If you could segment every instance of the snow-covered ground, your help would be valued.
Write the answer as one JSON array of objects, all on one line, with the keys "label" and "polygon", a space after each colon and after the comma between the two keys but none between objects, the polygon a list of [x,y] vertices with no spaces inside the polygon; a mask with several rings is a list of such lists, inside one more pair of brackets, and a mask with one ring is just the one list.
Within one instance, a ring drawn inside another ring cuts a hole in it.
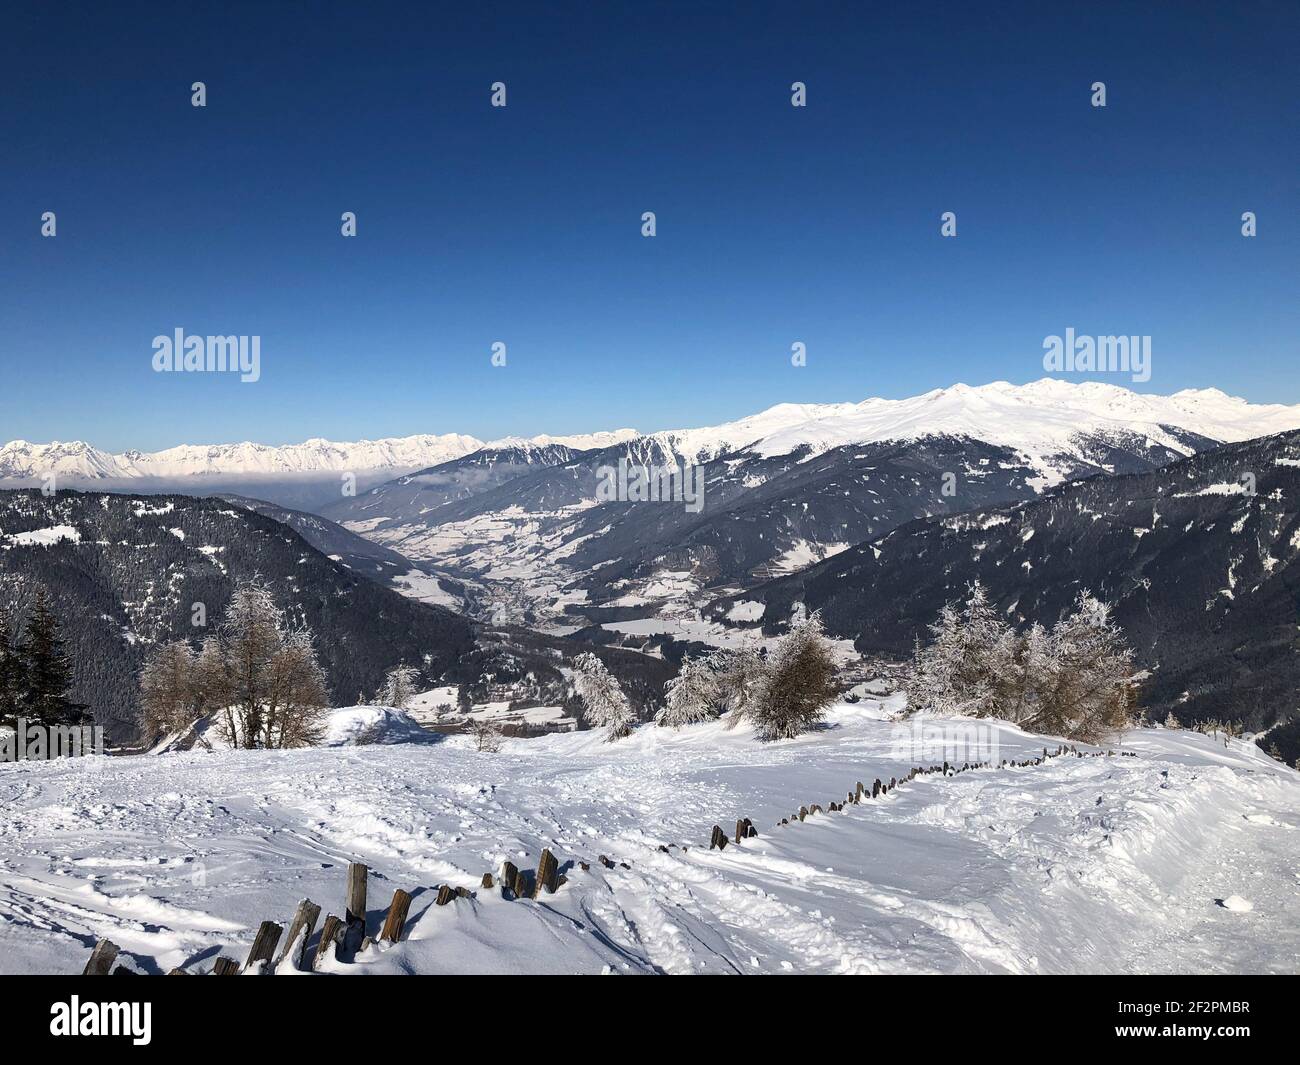
[{"label": "snow-covered ground", "polygon": [[[1248,745],[1170,729],[1131,732],[1121,749],[1139,757],[1053,758],[1042,765],[919,777],[884,798],[776,828],[801,805],[841,800],[856,781],[899,775],[934,753],[913,750],[914,729],[891,722],[880,703],[836,706],[826,728],[790,742],[761,744],[745,729],[710,723],[676,732],[647,726],[617,744],[590,732],[505,742],[500,753],[477,753],[466,736],[422,744],[324,748],[286,752],[202,752],[0,766],[0,972],[79,972],[96,937],[109,936],[142,971],[207,970],[218,951],[242,961],[260,920],[286,922],[304,895],[339,914],[347,861],[369,863],[372,936],[395,887],[414,890],[406,940],[329,967],[350,972],[1153,972],[1296,972],[1300,963],[1300,777]],[[478,884],[503,858],[532,869],[543,846],[556,852],[568,883],[537,901],[506,901]],[[1026,759],[1057,743],[997,725],[975,737],[998,745],[996,759]],[[760,835],[719,852],[706,849],[713,823],[731,832],[738,816],[752,817]],[[471,888],[478,896],[434,907],[439,882]],[[934,722],[942,733],[971,733],[968,722]]]}]

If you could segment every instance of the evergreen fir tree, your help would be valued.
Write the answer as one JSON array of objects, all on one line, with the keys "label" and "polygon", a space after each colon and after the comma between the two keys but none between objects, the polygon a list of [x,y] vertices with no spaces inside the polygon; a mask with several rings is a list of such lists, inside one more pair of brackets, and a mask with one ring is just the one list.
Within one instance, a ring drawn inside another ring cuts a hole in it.
[{"label": "evergreen fir tree", "polygon": [[0,725],[16,726],[16,717],[20,716],[22,696],[25,686],[25,674],[24,663],[16,645],[16,630],[12,617],[0,608]]},{"label": "evergreen fir tree", "polygon": [[67,697],[72,681],[71,669],[60,634],[58,621],[51,607],[48,593],[43,589],[38,589],[20,646],[24,675],[22,706],[23,712],[47,726],[80,724],[85,718],[85,707],[74,703]]},{"label": "evergreen fir tree", "polygon": [[669,680],[665,686],[667,694],[665,705],[655,717],[659,725],[680,729],[683,725],[707,721],[715,718],[719,696],[716,677],[709,661],[705,659],[686,656],[677,676]]},{"label": "evergreen fir tree", "polygon": [[610,741],[627,736],[636,722],[636,716],[618,683],[598,657],[591,653],[582,653],[574,659],[575,676],[574,680],[576,692],[582,699],[586,718],[595,727],[608,727]]}]

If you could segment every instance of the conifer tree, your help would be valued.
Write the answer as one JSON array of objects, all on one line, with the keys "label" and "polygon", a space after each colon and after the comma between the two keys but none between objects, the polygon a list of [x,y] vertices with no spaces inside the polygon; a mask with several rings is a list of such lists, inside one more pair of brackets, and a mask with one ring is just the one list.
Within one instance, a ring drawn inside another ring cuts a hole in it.
[{"label": "conifer tree", "polygon": [[659,725],[679,729],[684,725],[710,720],[717,716],[718,692],[717,679],[708,659],[685,656],[683,660],[679,673],[665,684],[667,696],[664,706],[655,717]]},{"label": "conifer tree", "polygon": [[635,713],[618,683],[598,657],[591,653],[583,653],[574,658],[575,688],[583,703],[585,717],[594,727],[609,727],[608,740],[612,741],[629,735],[636,721]]},{"label": "conifer tree", "polygon": [[52,609],[48,593],[41,587],[36,594],[20,646],[23,673],[22,702],[23,712],[47,726],[81,724],[86,707],[74,703],[67,697],[72,682],[71,669],[60,634],[58,621]]}]

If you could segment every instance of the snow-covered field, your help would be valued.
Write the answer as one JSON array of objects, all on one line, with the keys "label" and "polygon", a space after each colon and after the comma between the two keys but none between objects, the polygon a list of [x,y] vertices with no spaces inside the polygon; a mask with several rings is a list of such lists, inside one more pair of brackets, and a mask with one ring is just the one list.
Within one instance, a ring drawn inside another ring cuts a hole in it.
[{"label": "snow-covered field", "polygon": [[[142,971],[207,970],[218,951],[242,961],[260,920],[286,922],[304,895],[340,914],[347,861],[369,863],[372,936],[395,887],[414,891],[406,940],[329,966],[335,972],[1139,972],[1300,971],[1300,777],[1248,745],[1180,731],[1144,730],[1129,734],[1122,749],[1139,757],[1053,758],[1042,765],[920,777],[883,798],[780,828],[774,824],[803,805],[841,800],[856,781],[900,775],[919,761],[910,727],[893,724],[879,703],[836,706],[825,729],[790,742],[760,745],[747,731],[712,723],[673,732],[648,726],[615,745],[590,732],[505,742],[499,754],[478,753],[464,736],[423,744],[325,748],[287,752],[202,752],[0,766],[0,972],[79,972],[96,937],[108,936]],[[543,846],[556,852],[568,883],[537,901],[506,901],[478,884],[503,858],[532,869]],[[992,729],[999,759],[1028,759],[1057,744],[1005,726]],[[713,823],[731,832],[738,816],[752,817],[760,835],[719,852],[706,849]],[[433,887],[440,883],[466,886],[478,895],[436,908]]]}]

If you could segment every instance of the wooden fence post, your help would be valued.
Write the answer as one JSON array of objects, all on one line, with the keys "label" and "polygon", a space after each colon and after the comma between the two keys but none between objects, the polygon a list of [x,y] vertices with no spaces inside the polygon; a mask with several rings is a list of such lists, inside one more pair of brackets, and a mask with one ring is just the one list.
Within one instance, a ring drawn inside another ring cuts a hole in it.
[{"label": "wooden fence post", "polygon": [[315,927],[320,914],[320,907],[314,904],[308,899],[301,899],[296,908],[283,949],[276,961],[277,967],[294,947],[300,932],[303,939],[292,962],[295,968],[302,969],[306,963],[307,951],[307,943]]},{"label": "wooden fence post", "polygon": [[352,951],[359,950],[366,935],[366,916],[368,867],[361,863],[350,863],[347,872],[345,917],[346,925],[344,941],[345,948]]},{"label": "wooden fence post", "polygon": [[533,898],[539,897],[543,889],[549,894],[553,894],[557,890],[558,864],[550,849],[543,849],[539,861],[534,887]]},{"label": "wooden fence post", "polygon": [[401,939],[407,915],[412,898],[410,894],[401,889],[396,889],[380,935],[381,940],[395,943]]},{"label": "wooden fence post", "polygon": [[331,944],[337,947],[341,945],[345,927],[344,922],[332,914],[328,914],[325,919],[315,955],[312,964],[313,971],[318,969],[328,953],[328,949]]},{"label": "wooden fence post", "polygon": [[83,970],[83,975],[108,975],[119,952],[119,947],[106,938],[102,938],[97,941]]},{"label": "wooden fence post", "polygon": [[240,972],[240,968],[237,962],[232,959],[224,957],[217,957],[214,962],[212,971],[213,975],[236,975]]},{"label": "wooden fence post", "polygon": [[247,959],[244,968],[249,969],[262,962],[270,962],[277,944],[283,932],[283,927],[270,921],[263,921],[260,925]]}]

